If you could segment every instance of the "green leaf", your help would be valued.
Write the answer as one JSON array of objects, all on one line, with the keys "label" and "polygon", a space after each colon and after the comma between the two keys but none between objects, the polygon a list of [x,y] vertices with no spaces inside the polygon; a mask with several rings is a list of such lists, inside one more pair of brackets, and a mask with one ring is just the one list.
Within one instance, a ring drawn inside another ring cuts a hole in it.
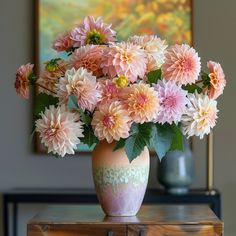
[{"label": "green leaf", "polygon": [[35,110],[34,113],[37,118],[41,112],[42,112],[51,105],[56,105],[58,102],[58,98],[52,96],[45,93],[41,93],[36,96],[35,106]]},{"label": "green leaf", "polygon": [[151,136],[152,130],[152,124],[150,123],[139,124],[133,123],[131,129],[131,135],[126,139],[125,144],[125,151],[127,155],[130,162],[140,155],[143,150],[145,146],[148,146]]},{"label": "green leaf", "polygon": [[160,160],[164,157],[166,153],[170,148],[172,143],[173,135],[173,131],[171,125],[167,124],[162,125],[157,123],[152,126],[152,137],[150,145],[156,152]]},{"label": "green leaf", "polygon": [[78,109],[77,97],[73,95],[70,95],[68,99],[68,104],[67,104],[69,109]]},{"label": "green leaf", "polygon": [[206,88],[210,89],[211,86],[210,79],[209,75],[205,73],[204,75],[203,73],[201,77],[203,81],[203,87]]},{"label": "green leaf", "polygon": [[49,61],[45,62],[45,66],[46,70],[48,70],[50,72],[54,71],[58,66],[58,61],[62,60],[60,59],[62,58],[54,58],[56,59],[52,59]]},{"label": "green leaf", "polygon": [[196,90],[199,94],[200,93],[202,92],[202,88],[195,84],[190,84],[192,85],[189,84],[187,85],[182,86],[183,89],[188,91],[190,93],[194,93]]},{"label": "green leaf", "polygon": [[122,139],[122,138],[118,141],[117,141],[115,146],[113,150],[114,151],[118,150],[119,149],[124,147],[125,145],[125,143],[126,139]]},{"label": "green leaf", "polygon": [[154,84],[152,83],[156,84],[158,80],[162,79],[162,73],[161,69],[157,69],[159,70],[152,71],[147,74],[147,79],[149,84]]},{"label": "green leaf", "polygon": [[84,124],[89,125],[90,124],[92,119],[89,114],[85,113],[81,108],[78,108],[77,111],[79,112],[80,116],[81,119]]},{"label": "green leaf", "polygon": [[94,146],[93,145],[98,143],[99,141],[98,139],[94,134],[92,127],[90,126],[85,125],[84,128],[84,133],[83,131],[84,137],[81,138],[81,142],[83,142],[83,143],[88,145],[90,147]]},{"label": "green leaf", "polygon": [[181,130],[180,127],[179,127],[176,125],[172,125],[173,136],[172,145],[171,143],[170,151],[179,150],[179,151],[183,151],[183,135]]},{"label": "green leaf", "polygon": [[37,77],[32,73],[31,73],[28,78],[29,82],[30,85],[34,85],[37,79]]}]

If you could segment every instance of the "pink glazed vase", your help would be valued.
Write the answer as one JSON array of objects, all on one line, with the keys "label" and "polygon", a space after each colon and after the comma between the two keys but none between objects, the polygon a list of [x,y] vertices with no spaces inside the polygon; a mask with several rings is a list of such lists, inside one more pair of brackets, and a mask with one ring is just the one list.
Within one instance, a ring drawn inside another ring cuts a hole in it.
[{"label": "pink glazed vase", "polygon": [[92,153],[92,161],[93,177],[98,199],[105,214],[109,216],[135,216],[139,210],[141,206],[147,186],[149,173],[150,159],[148,148],[146,146],[142,153],[130,163],[126,155],[124,148],[113,151],[115,143],[108,144],[108,143],[102,140],[96,147]]}]

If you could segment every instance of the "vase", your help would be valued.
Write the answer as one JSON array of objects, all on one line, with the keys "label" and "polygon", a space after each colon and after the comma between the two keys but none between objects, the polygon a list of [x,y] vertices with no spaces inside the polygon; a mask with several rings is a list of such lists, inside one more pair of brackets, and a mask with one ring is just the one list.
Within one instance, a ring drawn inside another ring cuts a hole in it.
[{"label": "vase", "polygon": [[148,148],[146,146],[142,153],[130,163],[126,154],[124,148],[114,151],[115,143],[108,144],[107,142],[103,141],[97,145],[92,153],[92,163],[93,177],[98,199],[105,214],[109,216],[135,216],[140,208],[142,203],[148,182],[150,160]]},{"label": "vase", "polygon": [[173,194],[186,194],[188,191],[190,185],[192,184],[194,176],[194,162],[192,153],[190,149],[189,144],[187,140],[184,140],[184,150],[182,151],[173,151],[167,152],[167,153],[160,163],[159,162],[157,173],[158,171],[158,178],[159,182],[163,185],[168,193]]}]

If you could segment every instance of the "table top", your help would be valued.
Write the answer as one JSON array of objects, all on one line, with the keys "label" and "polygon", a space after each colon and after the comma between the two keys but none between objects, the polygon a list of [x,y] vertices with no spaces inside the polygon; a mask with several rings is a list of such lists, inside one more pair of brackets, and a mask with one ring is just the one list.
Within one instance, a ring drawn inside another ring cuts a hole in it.
[{"label": "table top", "polygon": [[105,216],[100,206],[98,205],[52,205],[47,207],[39,213],[28,223],[29,225],[42,224],[141,224],[171,224],[175,225],[182,224],[200,224],[204,225],[223,224],[215,215],[208,206],[204,205],[151,205],[143,205],[140,210],[137,216],[127,217],[111,217]]},{"label": "table top", "polygon": [[[13,188],[15,189],[11,189],[4,191],[4,195],[24,195],[45,194],[49,194],[54,195],[52,194],[59,195],[57,194],[65,195],[69,194],[72,195],[76,195],[78,194],[83,195],[92,194],[96,194],[95,189],[89,189],[83,188],[85,189],[71,188]],[[170,196],[180,197],[192,195],[206,195],[206,196],[210,193],[203,189],[190,189],[188,193],[185,195],[172,195]],[[164,189],[148,188],[147,189],[147,194],[148,194],[169,195],[171,194],[166,193]],[[219,193],[216,189],[215,194],[215,195],[219,195]]]}]

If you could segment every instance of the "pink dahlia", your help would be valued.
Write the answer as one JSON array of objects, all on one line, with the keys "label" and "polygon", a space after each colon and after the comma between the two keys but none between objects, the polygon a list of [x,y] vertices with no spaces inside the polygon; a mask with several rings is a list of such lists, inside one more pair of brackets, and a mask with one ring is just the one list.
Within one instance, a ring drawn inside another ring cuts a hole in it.
[{"label": "pink dahlia", "polygon": [[32,76],[33,70],[34,65],[29,63],[28,64],[20,66],[21,67],[17,70],[15,84],[15,88],[18,95],[24,98],[28,99],[29,97],[29,78],[31,74]]},{"label": "pink dahlia", "polygon": [[58,36],[53,43],[52,47],[54,47],[52,48],[59,52],[64,51],[68,51],[72,49],[73,47],[73,42],[70,35],[70,32],[65,32],[65,33]]},{"label": "pink dahlia", "polygon": [[96,77],[92,75],[92,74],[82,67],[77,70],[74,68],[71,69],[66,71],[65,75],[66,76],[61,78],[56,86],[57,88],[57,96],[59,99],[60,104],[67,104],[69,96],[71,95],[75,95],[77,97],[78,101],[78,106],[82,108],[82,109],[86,109],[92,112],[100,99],[100,92],[98,88],[98,84],[96,81]]},{"label": "pink dahlia", "polygon": [[97,136],[99,140],[103,140],[106,139],[108,143],[110,143],[114,140],[120,140],[120,138],[126,138],[129,136],[130,124],[130,120],[131,120],[127,111],[120,102],[116,101],[112,101],[114,102],[103,104],[105,105],[99,106],[98,110],[95,110],[93,117],[92,123],[91,123],[94,130],[95,135]]},{"label": "pink dahlia", "polygon": [[41,113],[41,118],[36,121],[36,132],[39,132],[41,141],[48,149],[48,153],[51,152],[54,154],[57,154],[63,157],[67,154],[75,154],[74,150],[80,142],[79,138],[83,136],[82,131],[83,133],[82,123],[78,120],[80,120],[78,113],[74,113],[67,111],[65,106],[63,105],[57,107],[51,106],[44,111],[44,113]]},{"label": "pink dahlia", "polygon": [[133,121],[137,123],[151,122],[157,119],[157,116],[160,109],[158,94],[158,92],[154,90],[154,88],[149,86],[148,84],[140,83],[136,84],[134,84],[129,87],[124,89],[123,98],[123,102],[127,110],[128,110]]},{"label": "pink dahlia", "polygon": [[181,85],[191,84],[195,82],[198,78],[201,68],[200,58],[199,58],[198,54],[195,50],[195,49],[185,44],[179,45],[175,45],[170,47],[166,50],[165,57],[165,62],[162,67],[163,71],[164,78],[167,80],[172,80]]},{"label": "pink dahlia", "polygon": [[85,45],[87,46],[83,46],[76,50],[75,51],[72,55],[70,61],[71,66],[77,69],[81,67],[83,67],[87,69],[88,71],[93,73],[93,75],[97,76],[101,76],[103,75],[101,65],[103,54],[104,46],[100,45]]},{"label": "pink dahlia", "polygon": [[143,78],[145,74],[146,70],[146,66],[147,60],[146,55],[144,50],[140,48],[140,46],[129,43],[122,42],[122,43],[113,44],[109,46],[104,54],[102,66],[103,70],[104,73],[109,75],[112,78],[123,75],[127,77],[128,78],[130,82],[134,82],[139,78],[137,77]]},{"label": "pink dahlia", "polygon": [[208,95],[195,93],[196,94],[188,94],[188,97],[189,101],[187,105],[187,108],[184,113],[182,117],[182,122],[181,120],[182,125],[183,133],[189,137],[192,136],[200,136],[200,140],[201,139],[203,138],[205,134],[209,134],[211,129],[216,125],[217,113],[218,112],[217,105],[217,101],[209,98]]},{"label": "pink dahlia", "polygon": [[101,78],[98,82],[99,86],[98,87],[101,92],[101,97],[100,104],[108,103],[112,101],[113,100],[119,100],[120,90],[112,80]]},{"label": "pink dahlia", "polygon": [[207,90],[208,93],[210,98],[216,99],[218,97],[223,93],[224,88],[226,84],[225,76],[222,68],[220,64],[212,61],[209,61],[207,64],[208,69],[209,67],[210,74],[209,72],[210,81],[210,85],[208,89]]},{"label": "pink dahlia", "polygon": [[157,122],[163,124],[166,122],[170,124],[180,122],[182,114],[184,113],[188,100],[186,96],[187,92],[183,90],[180,86],[176,85],[176,83],[172,81],[159,80],[159,81],[155,86],[154,84],[155,89],[158,93],[159,100],[160,106],[160,111],[158,114],[157,118]]},{"label": "pink dahlia", "polygon": [[74,42],[74,47],[79,47],[88,44],[93,44],[97,45],[106,44],[110,42],[114,42],[115,38],[116,32],[111,29],[111,25],[105,24],[102,19],[103,18],[99,17],[95,20],[93,16],[89,16],[84,19],[84,20],[83,24],[81,24],[74,28],[71,33],[71,38]]}]

